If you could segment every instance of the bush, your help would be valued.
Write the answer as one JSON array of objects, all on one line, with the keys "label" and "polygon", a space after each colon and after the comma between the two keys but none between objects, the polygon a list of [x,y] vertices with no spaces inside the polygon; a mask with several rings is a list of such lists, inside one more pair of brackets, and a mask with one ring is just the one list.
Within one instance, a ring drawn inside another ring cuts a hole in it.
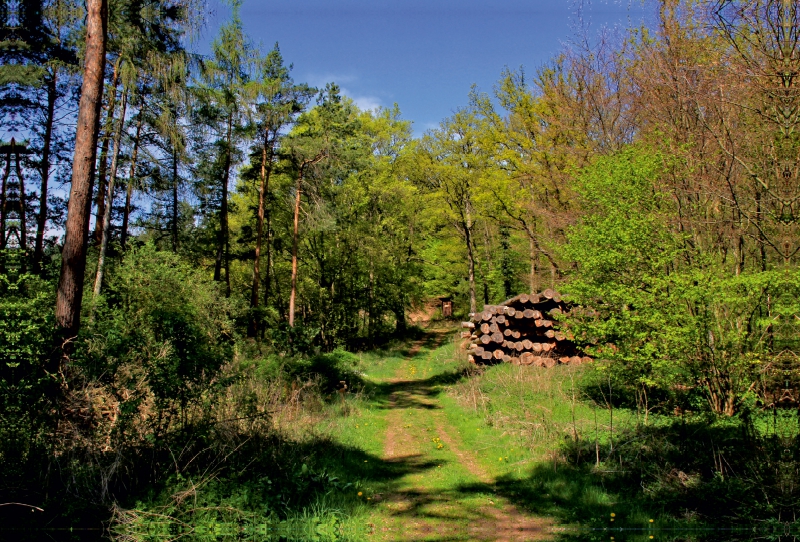
[{"label": "bush", "polygon": [[580,179],[579,188],[589,211],[569,233],[565,253],[576,265],[571,282],[564,288],[575,303],[597,309],[573,319],[571,323],[577,337],[586,342],[591,354],[613,360],[608,366],[620,383],[638,391],[642,397],[671,397],[679,404],[682,392],[695,389],[703,396],[710,412],[730,416],[739,411],[760,372],[776,352],[775,322],[782,322],[794,330],[792,312],[797,308],[789,301],[781,319],[769,303],[783,292],[797,292],[800,277],[772,270],[732,273],[717,250],[693,242],[679,229],[676,205],[658,183],[663,169],[663,158],[634,146],[615,156],[605,157],[586,170]]},{"label": "bush", "polygon": [[104,298],[98,306],[95,322],[90,328],[84,367],[88,376],[110,385],[119,403],[119,411],[124,418],[133,419],[137,413],[149,422],[150,438],[159,437],[176,419],[186,426],[190,408],[217,382],[221,368],[233,358],[234,330],[232,320],[235,307],[217,291],[217,285],[201,272],[192,268],[173,253],[158,251],[150,244],[129,253],[110,279]]},{"label": "bush", "polygon": [[285,356],[273,355],[250,362],[256,366],[255,374],[258,378],[264,380],[276,380],[282,378],[290,381],[303,382],[314,380],[318,384],[320,391],[328,394],[337,389],[341,388],[341,381],[347,382],[348,389],[352,390],[360,388],[362,384],[361,374],[358,370],[360,359],[354,354],[341,349],[337,349],[331,352],[309,356]]}]

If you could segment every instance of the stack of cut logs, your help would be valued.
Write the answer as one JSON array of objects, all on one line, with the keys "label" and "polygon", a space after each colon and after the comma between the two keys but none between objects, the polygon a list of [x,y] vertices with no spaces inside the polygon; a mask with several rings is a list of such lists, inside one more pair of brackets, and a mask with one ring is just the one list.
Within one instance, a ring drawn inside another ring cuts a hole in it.
[{"label": "stack of cut logs", "polygon": [[471,315],[470,321],[461,323],[468,330],[461,333],[462,338],[469,339],[467,353],[471,363],[491,363],[504,362],[519,365],[532,365],[551,368],[557,364],[580,364],[592,360],[578,351],[569,332],[554,329],[554,323],[568,310],[559,293],[550,288],[538,294],[521,294],[498,305],[485,305],[483,311]]}]

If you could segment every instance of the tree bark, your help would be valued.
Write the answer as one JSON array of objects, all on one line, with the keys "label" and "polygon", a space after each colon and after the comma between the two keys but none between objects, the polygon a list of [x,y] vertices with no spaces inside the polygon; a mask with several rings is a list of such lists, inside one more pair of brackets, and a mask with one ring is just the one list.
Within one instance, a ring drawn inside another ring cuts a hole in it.
[{"label": "tree bark", "polygon": [[[21,259],[21,267],[20,269],[23,274],[27,271],[26,261],[27,263],[27,232],[26,209],[26,202],[25,185],[20,164],[20,154],[18,150],[16,152],[16,169],[17,179],[19,186],[19,207],[18,211],[19,221],[19,227],[18,234],[21,251],[23,255]],[[12,137],[12,146],[14,146],[14,141]]]},{"label": "tree bark", "polygon": [[272,147],[269,136],[269,131],[265,129],[264,142],[262,149],[261,180],[259,191],[259,199],[257,215],[257,227],[256,242],[253,273],[253,280],[251,292],[251,308],[253,311],[248,328],[248,336],[253,337],[257,336],[259,323],[255,311],[259,305],[260,275],[260,259],[263,240],[263,235],[265,216],[266,198],[272,166]]},{"label": "tree bark", "polygon": [[291,287],[289,305],[289,326],[294,328],[294,322],[296,298],[296,287],[298,271],[298,254],[299,232],[299,217],[302,188],[302,181],[306,167],[321,161],[326,155],[324,151],[312,159],[305,159],[300,166],[296,187],[296,194],[294,210],[292,257]]},{"label": "tree bark", "polygon": [[230,288],[229,265],[228,261],[229,251],[228,212],[228,187],[230,175],[230,168],[232,159],[231,155],[233,115],[229,113],[225,147],[224,167],[222,185],[222,191],[220,213],[220,228],[218,236],[218,244],[214,275],[214,281],[221,281],[221,270],[225,268],[226,293],[226,297],[230,297]]},{"label": "tree bark", "polygon": [[137,127],[132,154],[128,181],[126,189],[126,198],[122,221],[120,242],[122,251],[126,249],[128,234],[128,229],[132,195],[138,156],[139,143],[143,121],[143,116],[139,110]]},{"label": "tree bark", "polygon": [[536,264],[538,257],[538,252],[533,238],[529,235],[530,255],[530,265],[529,284],[529,288],[531,294],[537,291],[536,276]]},{"label": "tree bark", "polygon": [[171,227],[171,241],[173,253],[177,253],[179,244],[178,232],[179,230],[179,211],[178,190],[179,186],[178,167],[178,152],[174,140],[172,143],[172,206],[171,204],[172,215],[170,227]]},{"label": "tree bark", "polygon": [[468,258],[468,278],[469,292],[470,312],[473,313],[477,312],[477,307],[475,281],[475,259],[473,250],[472,231],[471,205],[468,200],[465,207],[465,215],[464,232]]},{"label": "tree bark", "polygon": [[104,265],[110,234],[110,225],[113,208],[114,191],[119,154],[127,103],[127,90],[124,90],[122,97],[120,117],[114,136],[114,144],[112,154],[112,160],[108,186],[108,198],[107,211],[104,215],[104,223],[101,232],[101,241],[93,294],[94,294],[93,307],[101,290],[104,271]]},{"label": "tree bark", "polygon": [[293,223],[292,263],[291,278],[291,287],[289,305],[289,326],[294,328],[294,323],[296,296],[296,290],[298,263],[297,259],[298,251],[299,223],[299,215],[301,199],[301,192],[303,175],[305,163],[301,167],[297,179]]},{"label": "tree bark", "polygon": [[50,165],[50,159],[55,107],[57,96],[57,71],[54,67],[52,77],[47,80],[47,108],[40,169],[41,177],[39,211],[37,219],[37,228],[34,248],[33,267],[35,273],[41,272],[41,263],[43,259],[43,238],[46,227],[48,207],[47,202]]},{"label": "tree bark", "polygon": [[273,264],[271,248],[271,216],[269,212],[266,212],[266,254],[267,260],[266,265],[264,287],[264,304],[265,306],[269,304],[269,300],[271,293],[271,279],[273,271]]},{"label": "tree bark", "polygon": [[68,340],[76,336],[80,326],[80,316],[86,261],[87,238],[91,201],[91,191],[95,165],[100,111],[102,99],[108,13],[107,0],[87,0],[87,25],[85,61],[78,116],[70,193],[62,254],[62,263],[56,301],[56,324],[61,336],[57,339],[64,355],[69,355]]},{"label": "tree bark", "polygon": [[96,205],[97,209],[95,227],[93,234],[93,241],[96,245],[100,243],[102,238],[102,230],[104,222],[106,193],[106,175],[108,164],[108,150],[116,105],[117,87],[119,75],[119,68],[121,64],[122,57],[120,55],[114,65],[113,73],[111,83],[111,95],[109,98],[108,111],[104,129],[104,133],[99,162],[99,169],[97,179],[97,186]]},{"label": "tree bark", "polygon": [[6,167],[3,175],[2,186],[0,189],[0,249],[6,249],[7,237],[6,225],[7,219],[7,185],[11,170],[11,152],[9,148],[6,158]]}]

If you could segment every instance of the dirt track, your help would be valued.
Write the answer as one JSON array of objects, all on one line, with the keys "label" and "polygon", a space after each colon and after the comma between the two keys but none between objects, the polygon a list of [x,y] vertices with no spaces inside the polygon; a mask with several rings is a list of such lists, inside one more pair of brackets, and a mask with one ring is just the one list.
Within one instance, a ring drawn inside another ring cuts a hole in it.
[{"label": "dirt track", "polygon": [[[549,522],[540,518],[528,516],[500,497],[493,494],[494,480],[480,464],[474,452],[466,448],[457,429],[448,422],[439,405],[435,385],[425,378],[409,378],[408,366],[432,337],[415,342],[406,357],[405,362],[387,382],[390,386],[383,460],[387,462],[400,462],[418,467],[402,479],[397,490],[381,497],[389,515],[397,520],[383,530],[387,540],[491,540],[496,541],[541,540],[553,538],[548,530]],[[431,435],[435,435],[442,448],[447,451],[448,468],[459,470],[466,483],[473,486],[485,486],[484,497],[465,498],[456,488],[446,489],[432,487],[436,469],[442,466],[432,466],[437,460],[426,452],[431,449]],[[443,333],[433,337],[434,349],[449,338]]]}]

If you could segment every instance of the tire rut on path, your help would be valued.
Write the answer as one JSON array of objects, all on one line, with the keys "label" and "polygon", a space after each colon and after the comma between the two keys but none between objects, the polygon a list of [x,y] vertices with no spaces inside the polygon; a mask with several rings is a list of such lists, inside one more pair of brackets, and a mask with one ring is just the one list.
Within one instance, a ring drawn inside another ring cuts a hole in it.
[{"label": "tire rut on path", "polygon": [[[404,478],[404,488],[385,495],[385,505],[392,515],[403,520],[403,536],[391,540],[416,540],[422,538],[444,540],[461,539],[495,541],[543,540],[553,538],[546,528],[551,524],[542,518],[530,517],[496,495],[480,506],[467,510],[461,499],[451,491],[439,495],[424,485],[423,474],[419,471]],[[454,457],[454,462],[478,484],[486,486],[487,493],[491,493],[495,481],[465,446],[457,431],[446,419],[434,394],[434,386],[420,378],[410,379],[406,377],[406,366],[401,366],[389,382],[394,388],[389,395],[387,421],[383,460],[387,462],[404,462],[421,466],[433,461],[423,452],[429,442],[411,429],[411,425],[403,422],[408,410],[424,410],[426,419],[432,423],[440,440]],[[407,362],[419,354],[427,341],[422,339],[415,342],[405,358]],[[439,332],[431,349],[438,348],[450,335]],[[438,523],[433,527],[421,517],[438,517]]]}]

